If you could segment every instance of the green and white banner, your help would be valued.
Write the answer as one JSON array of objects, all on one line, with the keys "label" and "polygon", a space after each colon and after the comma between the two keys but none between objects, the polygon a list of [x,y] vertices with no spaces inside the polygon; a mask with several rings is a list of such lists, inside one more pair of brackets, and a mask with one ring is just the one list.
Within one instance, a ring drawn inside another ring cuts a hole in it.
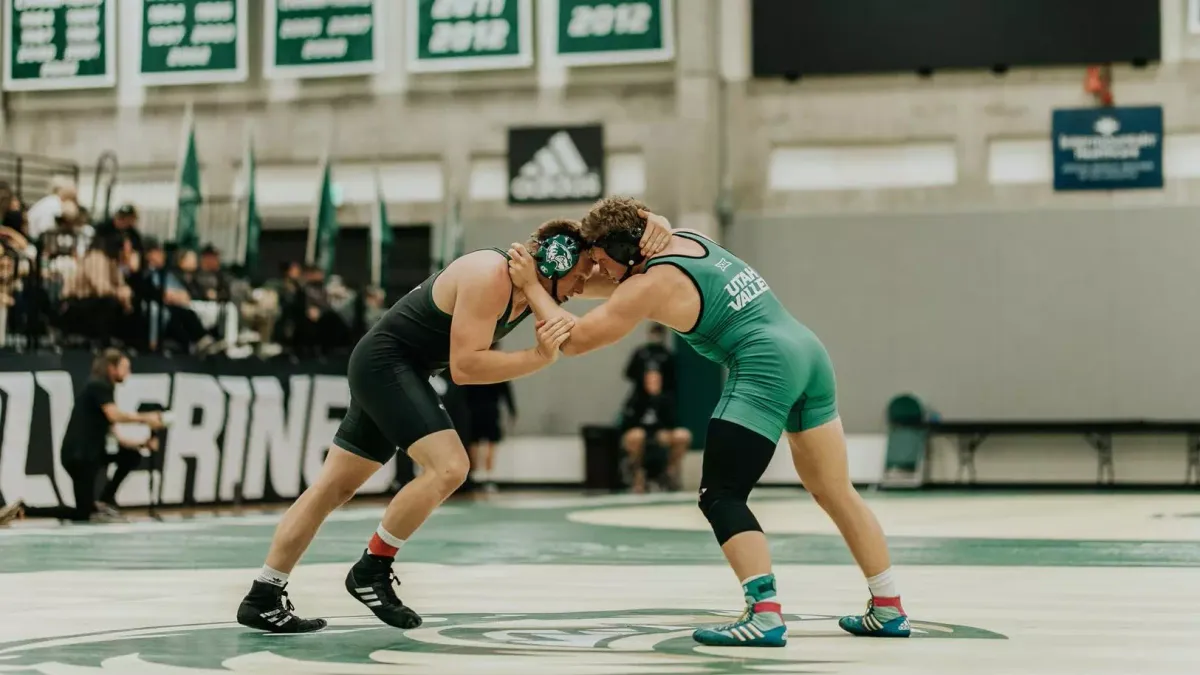
[{"label": "green and white banner", "polygon": [[248,14],[246,0],[141,0],[141,78],[148,85],[170,85],[245,81],[247,77]]},{"label": "green and white banner", "polygon": [[556,59],[568,65],[601,65],[669,61],[674,57],[673,0],[549,0],[551,5],[549,30],[554,32]]},{"label": "green and white banner", "polygon": [[398,0],[265,0],[264,35],[264,76],[269,79],[280,78],[312,78],[360,75],[381,72],[383,65],[383,38],[381,8],[383,3]]},{"label": "green and white banner", "polygon": [[116,80],[115,20],[114,7],[117,0],[4,0],[4,89],[15,91],[113,87]]},{"label": "green and white banner", "polygon": [[408,69],[413,72],[437,72],[525,68],[533,65],[531,0],[408,0],[407,31]]}]

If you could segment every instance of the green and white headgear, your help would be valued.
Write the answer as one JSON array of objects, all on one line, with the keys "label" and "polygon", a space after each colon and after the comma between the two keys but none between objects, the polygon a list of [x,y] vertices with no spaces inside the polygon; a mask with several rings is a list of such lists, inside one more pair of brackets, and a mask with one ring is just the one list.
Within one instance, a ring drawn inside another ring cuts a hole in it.
[{"label": "green and white headgear", "polygon": [[579,240],[569,234],[557,234],[539,241],[538,251],[533,257],[538,261],[537,268],[540,274],[548,279],[555,280],[563,278],[572,270],[579,260],[582,251]]},{"label": "green and white headgear", "polygon": [[579,261],[584,248],[579,239],[572,235],[561,233],[539,240],[537,252],[533,256],[537,263],[537,270],[544,277],[551,280],[551,295],[557,301],[559,300],[557,290],[558,281],[569,273]]}]

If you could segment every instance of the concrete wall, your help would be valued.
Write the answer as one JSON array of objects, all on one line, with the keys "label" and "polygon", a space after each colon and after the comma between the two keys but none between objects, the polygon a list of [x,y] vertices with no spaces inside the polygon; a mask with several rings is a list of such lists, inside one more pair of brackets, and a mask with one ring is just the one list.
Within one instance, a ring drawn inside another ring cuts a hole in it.
[{"label": "concrete wall", "polygon": [[[439,165],[443,191],[433,199],[400,200],[388,205],[396,221],[438,222],[453,199],[462,199],[468,247],[503,244],[522,236],[544,217],[579,214],[580,209],[510,208],[501,199],[469,200],[473,170],[503,157],[508,125],[538,123],[603,122],[608,152],[640,157],[645,171],[643,199],[681,225],[717,232],[716,205],[723,192],[735,217],[726,237],[737,252],[757,265],[791,309],[825,338],[839,366],[845,415],[851,431],[877,431],[886,398],[902,389],[922,391],[950,415],[1109,414],[1186,415],[1196,374],[1185,357],[1198,327],[1186,313],[1192,277],[1189,255],[1200,243],[1189,226],[1200,203],[1200,39],[1186,32],[1185,0],[1163,0],[1163,63],[1144,70],[1117,67],[1115,93],[1119,104],[1160,103],[1165,107],[1169,149],[1177,148],[1163,192],[1058,196],[1038,174],[1040,143],[1048,143],[1051,109],[1091,104],[1082,89],[1083,69],[1020,70],[999,77],[984,73],[806,79],[798,83],[750,79],[747,0],[682,0],[676,13],[677,59],[671,64],[567,69],[541,58],[527,71],[414,75],[403,70],[403,39],[388,40],[385,73],[370,77],[290,82],[261,80],[261,52],[252,41],[250,82],[223,86],[144,88],[135,84],[136,41],[120,50],[118,87],[112,91],[5,94],[4,143],[13,150],[74,159],[87,166],[104,150],[116,150],[129,180],[171,179],[185,105],[194,104],[206,187],[228,195],[241,157],[244,127],[255,126],[261,171],[313,166],[327,148],[339,163],[432,162]],[[570,433],[582,422],[609,420],[626,389],[618,374],[633,339],[599,354],[558,364],[553,370],[518,384],[525,432]],[[852,152],[878,165],[890,147],[903,155],[914,146],[938,148],[946,181],[921,181],[934,160],[906,160],[891,188],[833,185],[821,190],[780,188],[779,175],[796,169],[778,154],[789,149]],[[389,35],[403,36],[402,2],[384,3]],[[1016,180],[996,178],[999,151],[1016,152]],[[515,346],[529,343],[526,329],[509,340]],[[121,0],[122,17],[137,3]],[[265,215],[297,215],[281,207]],[[251,26],[261,26],[257,2]]]}]

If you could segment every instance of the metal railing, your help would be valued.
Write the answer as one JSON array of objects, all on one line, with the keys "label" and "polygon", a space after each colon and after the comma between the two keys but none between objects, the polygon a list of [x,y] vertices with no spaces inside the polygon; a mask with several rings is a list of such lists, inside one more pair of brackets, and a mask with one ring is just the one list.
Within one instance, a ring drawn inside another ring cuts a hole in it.
[{"label": "metal railing", "polygon": [[79,179],[80,169],[78,164],[70,161],[7,151],[0,151],[0,181],[8,182],[16,196],[25,204],[30,204],[49,193],[52,179],[57,176],[67,176],[77,183]]}]

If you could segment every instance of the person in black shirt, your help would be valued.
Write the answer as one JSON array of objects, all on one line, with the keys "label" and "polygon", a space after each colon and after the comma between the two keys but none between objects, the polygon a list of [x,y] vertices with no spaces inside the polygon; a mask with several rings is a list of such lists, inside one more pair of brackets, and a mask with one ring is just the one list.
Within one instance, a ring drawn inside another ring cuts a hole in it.
[{"label": "person in black shirt", "polygon": [[666,345],[667,339],[666,327],[653,322],[648,329],[648,340],[632,354],[625,370],[625,376],[632,384],[635,391],[641,387],[647,370],[656,370],[662,374],[664,392],[675,394],[675,367],[674,356]]},{"label": "person in black shirt", "polygon": [[106,237],[117,236],[131,242],[132,248],[140,257],[144,252],[141,234],[137,227],[139,218],[137,209],[134,205],[127,203],[119,207],[113,215],[95,226],[95,237]]},{"label": "person in black shirt", "polygon": [[632,488],[635,493],[645,492],[647,475],[665,478],[670,489],[678,490],[682,460],[691,444],[691,435],[688,430],[677,425],[674,396],[664,390],[664,376],[657,370],[652,368],[645,371],[641,385],[627,401],[622,414],[622,445],[627,454],[632,473]]},{"label": "person in black shirt", "polygon": [[161,429],[163,425],[160,413],[126,413],[117,409],[114,400],[115,385],[123,382],[130,372],[130,360],[119,350],[109,348],[95,358],[92,367],[91,377],[77,396],[63,440],[61,455],[62,464],[74,483],[75,508],[69,517],[75,521],[88,521],[97,509],[95,490],[99,476],[109,462],[114,460],[121,464],[120,455],[111,460],[107,452],[107,440],[114,424],[131,423],[145,424],[152,429]]}]

